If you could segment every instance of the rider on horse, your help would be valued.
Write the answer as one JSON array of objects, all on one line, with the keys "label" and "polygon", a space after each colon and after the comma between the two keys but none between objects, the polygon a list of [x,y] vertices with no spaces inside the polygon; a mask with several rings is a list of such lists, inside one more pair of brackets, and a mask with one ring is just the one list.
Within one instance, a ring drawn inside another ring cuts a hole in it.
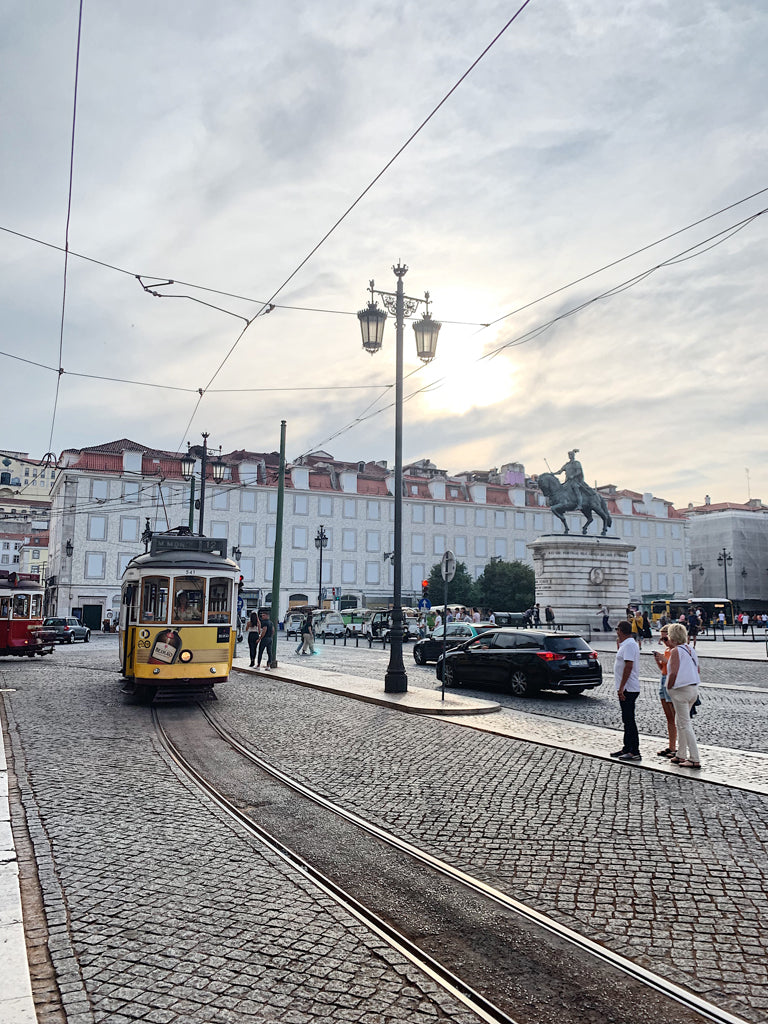
[{"label": "rider on horse", "polygon": [[565,473],[564,491],[573,503],[574,508],[581,509],[586,506],[584,501],[588,502],[591,495],[591,489],[585,484],[583,470],[581,464],[575,457],[579,449],[575,449],[568,452],[568,460],[555,474]]}]

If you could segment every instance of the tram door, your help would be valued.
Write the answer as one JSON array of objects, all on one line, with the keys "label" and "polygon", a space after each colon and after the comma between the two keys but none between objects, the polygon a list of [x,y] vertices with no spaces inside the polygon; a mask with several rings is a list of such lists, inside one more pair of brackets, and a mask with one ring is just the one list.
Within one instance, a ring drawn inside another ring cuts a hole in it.
[{"label": "tram door", "polygon": [[82,612],[82,623],[92,631],[97,631],[101,630],[103,621],[102,616],[102,604],[97,605],[83,605]]}]

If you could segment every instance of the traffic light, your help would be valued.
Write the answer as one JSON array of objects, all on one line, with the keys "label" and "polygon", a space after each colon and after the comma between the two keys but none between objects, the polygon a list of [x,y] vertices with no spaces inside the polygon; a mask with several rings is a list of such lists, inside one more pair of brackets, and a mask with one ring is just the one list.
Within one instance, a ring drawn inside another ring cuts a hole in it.
[{"label": "traffic light", "polygon": [[425,578],[422,582],[422,595],[425,599],[428,595],[429,587],[429,580]]},{"label": "traffic light", "polygon": [[242,591],[242,590],[244,586],[244,577],[241,573],[241,575],[239,575],[238,584],[238,591]]}]

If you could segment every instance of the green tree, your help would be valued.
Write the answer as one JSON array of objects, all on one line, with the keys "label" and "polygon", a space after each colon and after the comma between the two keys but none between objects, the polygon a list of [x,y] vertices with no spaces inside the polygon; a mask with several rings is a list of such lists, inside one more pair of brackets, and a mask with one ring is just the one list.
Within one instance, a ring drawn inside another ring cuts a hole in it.
[{"label": "green tree", "polygon": [[[453,580],[448,583],[448,603],[472,606],[474,602],[474,584],[465,563],[457,561],[455,574]],[[437,563],[432,567],[429,577],[429,583],[428,598],[433,605],[440,605],[444,604],[445,584],[441,574],[441,564]]]},{"label": "green tree", "polygon": [[520,561],[507,562],[500,559],[494,559],[485,566],[484,571],[475,582],[474,589],[475,604],[487,610],[523,611],[534,604],[535,596],[534,573],[532,569]]}]

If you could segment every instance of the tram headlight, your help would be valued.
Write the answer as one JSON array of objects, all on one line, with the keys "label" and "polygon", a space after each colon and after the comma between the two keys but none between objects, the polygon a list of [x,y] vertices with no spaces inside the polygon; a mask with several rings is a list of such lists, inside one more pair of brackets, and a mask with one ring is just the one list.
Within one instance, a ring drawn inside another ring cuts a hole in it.
[{"label": "tram headlight", "polygon": [[156,667],[156,668],[153,669],[153,674],[157,675],[158,674],[160,673],[160,669]]},{"label": "tram headlight", "polygon": [[190,663],[193,659],[193,655],[192,651],[188,650],[182,650],[179,656],[179,661],[185,663]]},{"label": "tram headlight", "polygon": [[210,673],[212,674],[216,674],[216,668],[212,666],[211,668],[210,666]]}]

